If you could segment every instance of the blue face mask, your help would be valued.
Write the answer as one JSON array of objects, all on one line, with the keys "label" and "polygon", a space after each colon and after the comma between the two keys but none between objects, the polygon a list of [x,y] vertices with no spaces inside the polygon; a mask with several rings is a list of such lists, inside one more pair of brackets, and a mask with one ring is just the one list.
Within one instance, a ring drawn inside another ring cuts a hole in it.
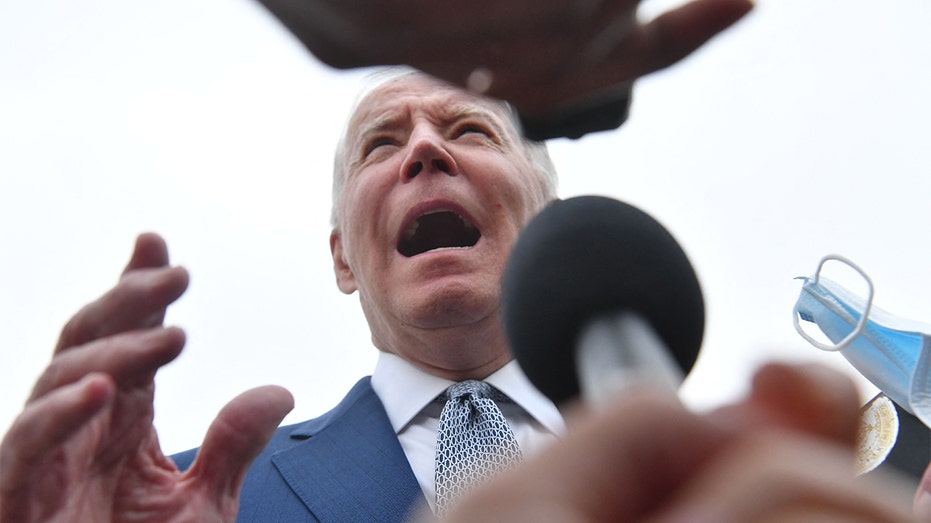
[{"label": "blue face mask", "polygon": [[[856,369],[894,401],[923,421],[926,425],[931,426],[931,333],[931,326],[896,317],[872,305],[873,287],[871,280],[859,267],[843,257],[832,255],[822,259],[813,278],[801,278],[804,283],[795,308],[794,321],[796,329],[805,339],[822,350],[839,351]],[[865,301],[839,284],[819,275],[827,260],[837,260],[848,265],[861,274],[870,287]],[[804,331],[799,323],[799,319],[816,324],[834,345],[821,343]]]}]

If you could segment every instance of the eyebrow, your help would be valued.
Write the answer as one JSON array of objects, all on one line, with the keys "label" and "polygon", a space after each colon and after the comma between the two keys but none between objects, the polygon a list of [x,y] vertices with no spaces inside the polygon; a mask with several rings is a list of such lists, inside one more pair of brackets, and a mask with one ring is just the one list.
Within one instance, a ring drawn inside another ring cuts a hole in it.
[{"label": "eyebrow", "polygon": [[501,117],[493,111],[485,107],[459,103],[452,105],[449,112],[450,116],[449,123],[471,118],[477,118],[482,120],[492,127],[496,134],[502,138],[505,142],[509,142],[509,136],[499,123]]},{"label": "eyebrow", "polygon": [[[444,109],[440,114],[440,124],[447,125],[469,118],[475,118],[480,119],[490,125],[497,134],[504,140],[509,141],[504,129],[498,121],[502,118],[491,110],[482,106],[457,102],[438,102],[444,105]],[[378,116],[358,126],[355,135],[359,142],[364,143],[369,136],[392,130],[398,127],[409,118],[407,111],[399,111],[389,108],[380,112]]]},{"label": "eyebrow", "polygon": [[381,115],[357,127],[356,137],[363,143],[368,136],[393,129],[399,126],[407,117],[402,115],[396,111],[383,111]]}]

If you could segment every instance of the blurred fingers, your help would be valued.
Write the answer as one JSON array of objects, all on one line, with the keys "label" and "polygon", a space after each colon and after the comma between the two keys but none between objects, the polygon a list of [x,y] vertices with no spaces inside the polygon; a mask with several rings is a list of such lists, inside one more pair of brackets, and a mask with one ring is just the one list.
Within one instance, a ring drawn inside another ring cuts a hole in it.
[{"label": "blurred fingers", "polygon": [[29,403],[12,425],[0,446],[0,484],[3,490],[4,510],[8,508],[9,495],[18,489],[31,484],[29,479],[44,461],[50,458],[65,441],[76,433],[96,414],[111,401],[116,387],[107,375],[91,374],[76,382],[60,388],[36,401]]},{"label": "blurred fingers", "polygon": [[799,433],[768,431],[745,437],[729,446],[679,490],[660,516],[649,520],[655,523],[712,522],[763,522],[846,521],[901,522],[912,521],[911,507],[906,486],[892,478],[875,476],[855,477],[854,456],[849,449],[821,439],[805,437]]},{"label": "blurred fingers", "polygon": [[[466,496],[447,520],[456,522],[527,520],[526,514],[560,514],[560,521],[590,521],[635,522],[655,509],[712,454],[725,443],[730,435],[689,412],[671,397],[633,389],[617,401],[595,415],[583,415],[570,424],[570,433],[538,456],[531,458],[521,466],[476,489],[474,495]],[[502,516],[501,509],[510,511]]]},{"label": "blurred fingers", "polygon": [[123,272],[123,274],[142,268],[152,268],[166,266],[169,264],[169,256],[166,242],[162,237],[154,233],[142,233],[136,239],[132,255]]},{"label": "blurred fingers", "polygon": [[860,401],[856,387],[852,380],[841,373],[821,365],[798,365],[770,364],[760,369],[754,377],[750,401],[762,406],[785,427],[823,437],[852,447],[855,443],[860,414]]},{"label": "blurred fingers", "polygon": [[[665,12],[639,28],[633,36],[631,48],[620,48],[622,54],[637,52],[637,77],[666,67],[675,63],[687,56],[713,37],[737,22],[751,10],[754,5],[748,0],[695,0],[675,9]],[[615,55],[619,58],[630,61],[630,56]]]},{"label": "blurred fingers", "polygon": [[119,384],[145,383],[150,381],[158,369],[178,356],[185,345],[185,334],[180,328],[168,327],[127,332],[95,340],[83,345],[56,355],[37,381],[29,400],[31,402],[56,389],[80,380],[88,374],[97,373],[107,374]]},{"label": "blurred fingers", "polygon": [[101,297],[83,308],[68,321],[61,333],[55,352],[79,345],[98,338],[124,331],[161,325],[167,306],[178,298],[187,288],[189,277],[185,269],[178,267],[168,267],[169,257],[166,243],[158,234],[144,232],[137,237],[132,254],[117,285]]},{"label": "blurred fingers", "polygon": [[116,286],[97,300],[84,307],[65,325],[60,336],[56,352],[114,334],[131,330],[158,326],[162,322],[167,306],[181,296],[187,287],[189,279],[187,271],[182,267],[138,268],[124,274]]},{"label": "blurred fingers", "polygon": [[[488,94],[506,99],[516,106],[522,115],[540,115],[554,109],[597,100],[625,90],[635,79],[669,66],[684,58],[746,15],[753,7],[751,0],[696,0],[666,12],[645,23],[637,23],[633,2],[607,2],[603,4],[597,22],[585,32],[571,31],[562,39],[534,41],[526,49],[544,46],[545,52],[527,52],[510,55],[513,62],[503,65],[493,60],[486,60],[494,75]],[[452,70],[442,77],[463,83],[465,76]],[[545,85],[546,89],[528,89],[528,85]],[[508,42],[514,48],[518,48],[518,42]],[[467,74],[475,68],[465,68]]]},{"label": "blurred fingers", "polygon": [[753,379],[751,393],[744,401],[719,409],[711,415],[721,426],[731,426],[736,430],[771,429],[792,430],[827,439],[852,448],[855,444],[860,412],[860,402],[855,385],[847,376],[821,365],[793,365],[770,363],[758,370]]}]

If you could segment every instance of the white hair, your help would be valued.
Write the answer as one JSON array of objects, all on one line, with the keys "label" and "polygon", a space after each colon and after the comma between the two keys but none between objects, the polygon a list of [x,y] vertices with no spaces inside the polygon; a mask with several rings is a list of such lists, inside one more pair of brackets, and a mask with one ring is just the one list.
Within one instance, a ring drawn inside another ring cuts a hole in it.
[{"label": "white hair", "polygon": [[[362,101],[375,90],[389,81],[403,77],[416,75],[428,76],[418,70],[404,66],[394,66],[379,70],[368,77],[366,83],[356,98],[335,152],[332,187],[331,225],[336,229],[339,225],[339,215],[342,195],[348,173],[347,144],[350,123]],[[550,201],[557,197],[558,179],[555,167],[550,157],[545,143],[528,140],[522,137],[518,116],[513,107],[506,103],[494,101],[502,106],[510,117],[510,122],[516,131],[514,135],[521,136],[521,142],[526,156],[538,176],[545,201]]]}]

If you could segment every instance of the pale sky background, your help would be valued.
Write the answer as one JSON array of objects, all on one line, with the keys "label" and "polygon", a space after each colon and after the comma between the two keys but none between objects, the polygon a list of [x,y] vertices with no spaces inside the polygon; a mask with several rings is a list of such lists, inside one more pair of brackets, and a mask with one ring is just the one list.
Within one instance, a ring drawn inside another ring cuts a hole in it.
[{"label": "pale sky background", "polygon": [[[193,275],[189,292],[169,311],[168,322],[187,329],[188,347],[157,379],[156,422],[167,453],[198,445],[209,421],[226,401],[247,388],[273,382],[293,391],[298,406],[285,422],[301,421],[330,409],[360,376],[370,373],[376,357],[356,299],[336,290],[328,250],[330,169],[333,148],[364,71],[340,72],[321,66],[257,2],[246,0],[127,2],[120,0],[4,0],[0,5],[0,352],[0,430],[10,425],[47,360],[61,326],[73,312],[114,284],[139,231],[159,231],[168,241],[174,261],[187,267]],[[595,193],[619,198],[649,211],[678,238],[695,265],[704,290],[708,314],[703,354],[681,393],[696,410],[714,406],[742,392],[753,369],[765,360],[821,361],[856,374],[840,355],[818,352],[792,330],[791,310],[800,287],[794,276],[811,274],[821,256],[835,251],[854,259],[875,278],[879,307],[916,320],[931,322],[931,242],[929,238],[931,182],[931,3],[926,0],[759,0],[754,14],[683,63],[638,82],[631,119],[621,130],[551,145],[564,197]],[[670,3],[647,0],[644,11],[655,11]]]}]

